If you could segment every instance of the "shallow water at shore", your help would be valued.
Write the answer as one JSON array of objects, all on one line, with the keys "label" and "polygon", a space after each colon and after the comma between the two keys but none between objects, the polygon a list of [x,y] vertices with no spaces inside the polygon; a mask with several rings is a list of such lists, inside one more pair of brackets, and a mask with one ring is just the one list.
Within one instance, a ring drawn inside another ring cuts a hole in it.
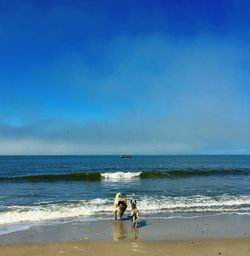
[{"label": "shallow water at shore", "polygon": [[220,239],[237,239],[250,237],[250,216],[246,215],[235,215],[206,216],[194,218],[173,218],[169,219],[159,218],[144,218],[140,219],[138,228],[133,228],[132,225],[131,220],[127,219],[122,221],[106,220],[100,220],[84,221],[78,222],[74,221],[65,223],[41,224],[33,225],[22,230],[18,231],[12,230],[11,233],[0,235],[0,244],[11,243],[38,242],[73,241],[74,240],[112,240],[116,241],[123,240],[136,241],[165,240]]}]

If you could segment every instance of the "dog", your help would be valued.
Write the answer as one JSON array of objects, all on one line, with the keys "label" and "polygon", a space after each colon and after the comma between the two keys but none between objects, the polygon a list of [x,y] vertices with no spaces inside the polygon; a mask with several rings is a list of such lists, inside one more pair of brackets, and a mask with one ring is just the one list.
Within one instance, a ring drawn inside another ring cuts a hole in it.
[{"label": "dog", "polygon": [[117,193],[115,199],[114,206],[115,220],[122,220],[122,217],[127,207],[127,199],[121,197],[121,193]]},{"label": "dog", "polygon": [[134,227],[138,228],[139,212],[137,207],[137,203],[136,200],[132,201],[134,200],[130,200],[131,208],[131,218],[133,222],[133,227]]}]

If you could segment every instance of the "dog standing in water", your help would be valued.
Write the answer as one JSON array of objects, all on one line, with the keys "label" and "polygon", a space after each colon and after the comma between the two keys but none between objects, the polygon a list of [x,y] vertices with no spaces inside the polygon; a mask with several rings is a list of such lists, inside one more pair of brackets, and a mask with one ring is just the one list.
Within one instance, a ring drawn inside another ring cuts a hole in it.
[{"label": "dog standing in water", "polygon": [[138,228],[139,212],[137,208],[137,204],[136,200],[132,201],[134,200],[130,200],[131,206],[131,216],[133,223],[133,227],[134,227]]},{"label": "dog standing in water", "polygon": [[121,197],[121,193],[117,193],[115,198],[114,207],[115,220],[122,220],[122,217],[127,207],[127,199]]}]

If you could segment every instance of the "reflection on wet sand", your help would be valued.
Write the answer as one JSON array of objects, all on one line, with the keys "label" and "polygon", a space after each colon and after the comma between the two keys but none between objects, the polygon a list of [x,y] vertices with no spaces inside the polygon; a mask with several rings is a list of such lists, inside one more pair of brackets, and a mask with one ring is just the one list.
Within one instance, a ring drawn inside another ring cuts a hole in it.
[{"label": "reflection on wet sand", "polygon": [[138,228],[136,228],[132,226],[131,229],[131,239],[134,240],[138,240],[139,232]]},{"label": "reflection on wet sand", "polygon": [[123,224],[125,223],[122,221],[114,221],[113,234],[113,239],[116,240],[123,240],[127,238],[127,226]]},{"label": "reflection on wet sand", "polygon": [[137,228],[133,228],[131,225],[131,233],[127,231],[130,230],[130,226],[128,222],[126,221],[114,221],[113,224],[113,238],[115,241],[129,239],[129,238],[133,240],[137,240],[138,239],[139,231]]}]

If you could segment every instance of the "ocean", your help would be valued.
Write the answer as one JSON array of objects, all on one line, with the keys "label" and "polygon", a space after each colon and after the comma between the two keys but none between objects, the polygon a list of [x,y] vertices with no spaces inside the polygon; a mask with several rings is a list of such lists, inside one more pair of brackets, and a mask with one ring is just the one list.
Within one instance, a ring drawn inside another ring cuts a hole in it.
[{"label": "ocean", "polygon": [[[89,221],[87,220],[113,219],[113,201],[116,193],[120,192],[130,199],[136,199],[140,213],[140,218],[181,218],[203,216],[236,214],[243,215],[250,215],[250,156],[188,156],[134,156],[130,158],[122,158],[118,156],[0,156],[0,234],[10,230],[12,225],[20,228],[30,225],[41,223],[68,222],[74,220]],[[125,216],[129,214],[129,206]]]}]

